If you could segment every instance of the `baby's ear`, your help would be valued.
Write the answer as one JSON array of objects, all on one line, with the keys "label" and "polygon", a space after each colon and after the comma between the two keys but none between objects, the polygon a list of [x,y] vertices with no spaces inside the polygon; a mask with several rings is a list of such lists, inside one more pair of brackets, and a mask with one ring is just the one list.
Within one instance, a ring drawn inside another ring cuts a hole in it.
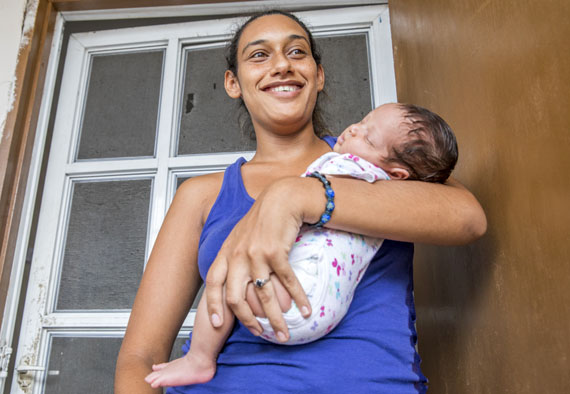
[{"label": "baby's ear", "polygon": [[398,167],[391,167],[393,168],[388,168],[384,170],[387,172],[391,179],[402,180],[404,180],[410,177],[408,170]]}]

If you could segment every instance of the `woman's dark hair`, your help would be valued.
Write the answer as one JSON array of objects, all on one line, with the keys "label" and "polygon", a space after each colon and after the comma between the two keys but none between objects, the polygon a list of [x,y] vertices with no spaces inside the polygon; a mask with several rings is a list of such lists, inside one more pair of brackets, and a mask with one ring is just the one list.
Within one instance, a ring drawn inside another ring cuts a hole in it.
[{"label": "woman's dark hair", "polygon": [[[244,30],[250,23],[261,17],[269,15],[283,15],[295,21],[306,33],[308,37],[312,56],[315,61],[317,66],[321,64],[321,56],[311,33],[307,27],[301,20],[291,13],[281,10],[273,9],[252,14],[248,20],[238,27],[226,48],[225,56],[227,64],[227,69],[231,71],[237,78],[238,65],[237,56],[237,52],[239,41]],[[255,141],[255,134],[250,115],[242,98],[239,98],[238,105],[238,121],[243,134]],[[316,102],[312,117],[314,131],[316,135],[320,137],[330,134],[324,123],[321,106],[321,98],[327,94],[323,91],[318,93]]]},{"label": "woman's dark hair", "polygon": [[388,162],[397,163],[408,169],[410,180],[418,180],[439,183],[444,183],[450,175],[456,164],[458,157],[458,148],[455,136],[449,125],[438,115],[424,108],[409,104],[398,104],[406,120],[402,126],[407,128],[407,136],[401,144],[394,146],[388,158]]}]

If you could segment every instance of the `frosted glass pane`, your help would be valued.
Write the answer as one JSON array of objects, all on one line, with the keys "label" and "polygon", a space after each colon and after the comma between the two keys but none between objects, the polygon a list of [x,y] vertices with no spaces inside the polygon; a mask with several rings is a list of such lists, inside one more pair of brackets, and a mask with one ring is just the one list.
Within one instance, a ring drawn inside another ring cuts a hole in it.
[{"label": "frosted glass pane", "polygon": [[236,101],[229,97],[224,88],[224,74],[226,67],[223,48],[213,48],[209,49],[191,49],[186,51],[186,63],[179,130],[178,155],[205,153],[255,150],[255,143],[241,133],[237,122]]},{"label": "frosted glass pane", "polygon": [[372,109],[371,86],[368,57],[368,47],[366,35],[362,34],[353,35],[315,38],[322,55],[322,61],[325,72],[325,90],[327,94],[323,101],[324,119],[329,129],[336,135],[340,134],[348,125],[359,121]]},{"label": "frosted glass pane", "polygon": [[[122,338],[97,338],[75,337],[53,337],[48,366],[48,372],[45,394],[76,394],[80,393],[99,394],[106,394],[113,393],[116,360],[121,346]],[[178,358],[182,355],[181,348],[188,337],[184,336],[176,339],[170,359]]]},{"label": "frosted glass pane", "polygon": [[57,310],[80,309],[127,309],[131,307],[143,271],[147,233],[151,187],[151,179],[76,183],[73,190],[71,211],[70,215],[57,303]]},{"label": "frosted glass pane", "polygon": [[155,51],[107,55],[98,55],[93,57],[79,145],[78,159],[92,159],[145,156],[154,156],[163,62],[163,51]]},{"label": "frosted glass pane", "polygon": [[[100,394],[113,392],[114,374],[118,353],[122,342],[122,338],[79,338],[57,337],[52,340],[48,371],[45,394],[70,394],[85,393]],[[57,370],[58,374],[54,374]]]}]

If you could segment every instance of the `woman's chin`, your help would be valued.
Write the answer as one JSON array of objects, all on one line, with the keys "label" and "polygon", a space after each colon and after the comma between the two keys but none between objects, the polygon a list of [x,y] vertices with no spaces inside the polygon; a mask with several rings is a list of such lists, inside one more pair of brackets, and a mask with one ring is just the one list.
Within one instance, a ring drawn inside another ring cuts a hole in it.
[{"label": "woman's chin", "polygon": [[264,122],[259,122],[260,125],[263,124],[265,129],[271,130],[278,134],[288,134],[298,132],[310,125],[312,121],[312,117],[305,114],[300,115],[297,113],[284,113],[280,114],[275,114],[268,119]]}]

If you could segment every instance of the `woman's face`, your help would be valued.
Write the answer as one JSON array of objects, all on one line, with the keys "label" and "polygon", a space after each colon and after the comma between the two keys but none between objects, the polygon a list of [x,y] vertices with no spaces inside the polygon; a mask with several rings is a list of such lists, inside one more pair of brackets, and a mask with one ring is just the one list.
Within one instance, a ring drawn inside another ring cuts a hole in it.
[{"label": "woman's face", "polygon": [[226,71],[226,89],[229,95],[234,98],[242,97],[249,112],[256,130],[260,127],[274,132],[283,133],[301,129],[312,121],[312,115],[318,92],[322,90],[324,85],[324,74],[321,66],[317,66],[312,55],[307,35],[303,28],[293,20],[283,15],[266,15],[251,22],[243,31],[238,44],[237,57],[237,77],[230,71]]}]

